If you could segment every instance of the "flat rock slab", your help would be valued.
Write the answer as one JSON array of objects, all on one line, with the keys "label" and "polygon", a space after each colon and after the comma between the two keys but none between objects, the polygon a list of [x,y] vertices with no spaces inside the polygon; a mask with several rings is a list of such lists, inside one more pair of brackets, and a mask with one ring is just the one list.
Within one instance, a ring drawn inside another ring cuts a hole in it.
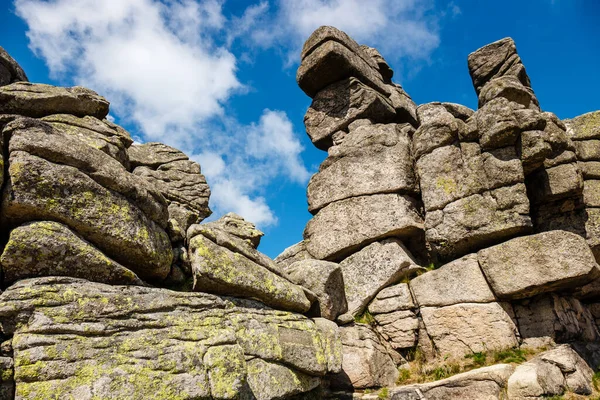
[{"label": "flat rock slab", "polygon": [[121,195],[105,188],[87,175],[76,168],[66,165],[52,163],[42,158],[20,151],[12,151],[10,157],[9,169],[10,183],[4,190],[2,202],[2,218],[12,226],[35,220],[51,220],[65,224],[110,257],[133,271],[142,279],[155,281],[164,279],[169,272],[172,259],[172,247],[166,232],[137,207]]},{"label": "flat rock slab", "polygon": [[340,263],[344,281],[346,297],[348,304],[348,313],[354,317],[360,315],[366,308],[369,303],[382,289],[399,281],[417,266],[415,261],[410,253],[399,240],[389,239],[384,241],[372,243],[360,251],[348,257]]},{"label": "flat rock slab", "polygon": [[600,111],[596,111],[587,113],[571,119],[563,121],[567,128],[567,133],[574,141],[594,139],[600,139]]},{"label": "flat rock slab", "polygon": [[462,303],[489,303],[495,301],[495,297],[490,288],[481,270],[477,259],[477,255],[472,254],[444,265],[436,270],[430,271],[415,278],[410,281],[410,286],[417,302],[420,307],[431,306],[447,306]]},{"label": "flat rock slab", "polygon": [[274,259],[274,262],[279,265],[282,270],[297,261],[307,260],[312,258],[306,249],[304,241],[301,241],[287,248],[280,254]]},{"label": "flat rock slab", "polygon": [[145,285],[132,271],[109,258],[91,244],[80,237],[64,225],[54,222],[34,222],[23,225],[11,231],[9,239],[0,258],[2,269],[3,282],[5,286],[20,279],[48,276],[68,276],[108,284],[122,284]]},{"label": "flat rock slab", "polygon": [[388,313],[413,309],[416,307],[408,284],[406,283],[400,283],[385,288],[380,291],[369,305],[368,309],[371,314],[377,314]]},{"label": "flat rock slab", "polygon": [[[256,302],[223,298],[203,293],[184,293],[152,288],[111,286],[69,278],[40,278],[19,282],[0,295],[0,313],[3,332],[13,334],[14,357],[16,361],[16,397],[22,399],[49,398],[91,398],[164,399],[168,398],[193,399],[274,398],[260,392],[260,382],[268,381],[273,374],[269,365],[274,363],[281,367],[275,369],[310,382],[312,378],[328,373],[328,360],[341,360],[341,354],[331,355],[328,334],[307,318],[297,314],[271,310]],[[248,359],[260,359],[269,364],[251,371]],[[303,387],[309,391],[313,384]]]},{"label": "flat rock slab", "polygon": [[320,171],[313,175],[308,185],[307,194],[309,211],[315,213],[320,209],[333,202],[357,196],[384,193],[404,193],[413,194],[418,193],[418,185],[413,168],[413,161],[411,153],[411,140],[409,135],[413,129],[408,125],[386,124],[377,124],[361,126],[355,129],[343,140],[341,144],[330,148],[328,157],[321,166]]},{"label": "flat rock slab", "polygon": [[219,245],[203,235],[197,235],[190,240],[189,247],[189,254],[194,276],[194,290],[225,295],[255,298],[268,305],[278,309],[300,312],[307,312],[311,305],[302,288],[279,276],[268,269],[237,253]]},{"label": "flat rock slab", "polygon": [[529,297],[541,293],[576,287],[590,282],[600,274],[597,264],[589,247],[583,238],[575,234],[564,231],[552,231],[533,235],[520,237],[480,251],[478,255],[482,269],[495,294],[502,299],[516,299]]},{"label": "flat rock slab", "polygon": [[427,333],[432,340],[440,356],[461,359],[467,354],[495,350],[501,350],[518,346],[517,327],[501,303],[495,303],[484,304],[466,303],[442,307],[422,307],[420,311]]},{"label": "flat rock slab", "polygon": [[423,228],[422,220],[417,210],[416,202],[411,197],[394,194],[379,194],[375,195],[355,197],[332,203],[319,211],[308,223],[304,232],[304,237],[307,250],[314,258],[333,261],[338,260],[367,244],[382,238],[391,237],[408,238],[421,232]]},{"label": "flat rock slab", "polygon": [[144,166],[156,169],[162,165],[176,161],[186,160],[190,159],[184,153],[177,149],[159,142],[150,142],[142,144],[135,144],[128,148],[129,157],[132,167]]},{"label": "flat rock slab", "polygon": [[43,84],[37,84],[26,82],[18,82],[4,86],[0,86],[0,113],[9,114],[17,114],[32,117],[42,117],[54,114],[70,114],[80,117],[88,115],[101,119],[105,118],[109,111],[109,102],[92,90],[77,86],[70,88],[59,87]]}]

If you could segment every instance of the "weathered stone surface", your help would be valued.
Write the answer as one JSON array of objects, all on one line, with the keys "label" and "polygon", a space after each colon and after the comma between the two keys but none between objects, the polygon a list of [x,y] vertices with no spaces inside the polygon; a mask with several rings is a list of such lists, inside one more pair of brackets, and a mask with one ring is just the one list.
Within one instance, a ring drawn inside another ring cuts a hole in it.
[{"label": "weathered stone surface", "polygon": [[5,286],[20,279],[47,276],[68,276],[98,282],[110,284],[132,284],[143,285],[142,281],[131,271],[109,258],[89,243],[71,231],[67,226],[54,222],[33,222],[21,226],[11,231],[9,240],[0,258],[2,269],[3,281]]},{"label": "weathered stone surface", "polygon": [[4,49],[5,48],[0,47],[0,86],[7,85],[14,82],[25,81],[29,81],[25,73],[21,67]]},{"label": "weathered stone surface", "polygon": [[0,356],[0,400],[14,400],[14,362],[12,357]]},{"label": "weathered stone surface", "polygon": [[358,119],[368,119],[378,122],[392,122],[397,114],[390,100],[370,87],[351,77],[332,84],[317,93],[304,118],[304,123],[308,134],[315,146],[326,151],[333,143],[332,135],[340,130],[347,131],[349,124]]},{"label": "weathered stone surface", "polygon": [[514,312],[519,326],[521,337],[525,339],[536,338],[548,339],[555,342],[578,341],[596,341],[600,336],[589,309],[576,298],[561,296],[553,293],[543,295],[513,303]]},{"label": "weathered stone surface", "polygon": [[517,77],[505,75],[507,76],[497,77],[486,83],[479,94],[479,106],[482,107],[489,102],[497,98],[503,98],[523,106],[528,109],[539,111],[539,103],[531,88],[522,84]]},{"label": "weathered stone surface", "polygon": [[514,149],[507,148],[490,152],[481,152],[480,146],[475,143],[463,143],[438,148],[423,156],[416,162],[416,169],[419,176],[424,206],[427,211],[441,209],[448,204],[454,201],[489,190],[512,185],[524,182],[523,167]]},{"label": "weathered stone surface", "polygon": [[338,41],[327,40],[322,42],[303,58],[297,72],[296,78],[299,86],[309,97],[314,97],[318,91],[333,83],[351,77],[355,77],[388,97],[390,93],[376,67],[365,60],[373,61],[361,49],[353,50]]},{"label": "weathered stone surface", "polygon": [[87,115],[102,119],[108,114],[110,103],[93,91],[82,87],[77,86],[70,88],[57,87],[44,84],[35,84],[27,82],[18,82],[4,86],[0,86],[0,113],[11,114],[18,114],[31,117],[41,117],[54,114],[71,114],[82,118]]},{"label": "weathered stone surface", "polygon": [[507,390],[509,399],[538,398],[561,395],[567,390],[580,395],[590,395],[593,391],[592,383],[593,371],[587,363],[568,345],[563,345],[540,354],[531,360],[517,367],[509,379]]},{"label": "weathered stone surface", "polygon": [[333,202],[362,195],[399,192],[406,193],[418,193],[418,184],[413,169],[410,134],[412,130],[411,125],[377,124],[359,127],[352,131],[341,144],[330,148],[328,157],[320,167],[320,171],[313,175],[308,185],[307,195],[310,212],[315,212]]},{"label": "weathered stone surface", "polygon": [[586,180],[583,184],[583,196],[584,202],[586,206],[593,207],[600,207],[600,180]]},{"label": "weathered stone surface", "polygon": [[391,346],[393,348],[398,350],[403,349],[413,348],[416,343],[419,326],[419,320],[414,312],[409,310],[399,311],[383,314],[378,314],[374,316],[377,325],[376,329]]},{"label": "weathered stone surface", "polygon": [[514,76],[525,86],[530,87],[530,82],[520,58],[517,53],[514,41],[510,38],[505,38],[487,45],[468,55],[468,65],[470,74],[475,88],[478,95],[485,84],[494,78],[504,76]]},{"label": "weathered stone surface", "polygon": [[135,272],[142,279],[163,280],[169,272],[172,258],[171,244],[165,231],[123,196],[107,189],[79,170],[70,166],[51,163],[43,159],[21,151],[14,151],[10,153],[9,181],[3,193],[2,206],[2,216],[4,223],[15,225],[34,220],[51,220],[65,224],[97,247],[108,256]]},{"label": "weathered stone surface", "polygon": [[474,114],[473,110],[463,105],[454,103],[445,102],[440,104],[451,114],[456,118],[466,121]]},{"label": "weathered stone surface", "polygon": [[244,390],[246,382],[247,369],[253,368],[250,365],[246,366],[244,351],[238,344],[228,344],[208,348],[203,358],[203,362],[206,366],[210,385],[210,393],[212,398],[223,399],[237,399]]},{"label": "weathered stone surface", "polygon": [[577,156],[580,161],[596,161],[600,160],[600,140],[583,140],[579,141],[573,141]]},{"label": "weathered stone surface", "polygon": [[369,312],[372,314],[390,313],[396,311],[403,311],[413,309],[416,307],[408,284],[404,283],[400,283],[395,285],[384,288],[378,293],[368,307]]},{"label": "weathered stone surface", "polygon": [[398,373],[396,366],[377,336],[369,326],[361,324],[356,325],[339,327],[343,350],[342,372],[332,378],[332,387],[337,388],[353,388],[388,387],[393,385],[397,379]]},{"label": "weathered stone surface", "polygon": [[426,213],[426,239],[433,253],[444,259],[452,259],[512,237],[531,231],[532,223],[529,214],[529,205],[524,184],[518,184],[470,196],[456,201],[445,206],[443,210],[438,210]]},{"label": "weathered stone surface", "polygon": [[[39,157],[56,164],[73,167],[85,174],[103,187],[123,196],[136,206],[161,227],[166,227],[168,214],[164,197],[146,181],[129,173],[124,166],[101,150],[89,145],[86,141],[65,133],[54,125],[45,123],[29,118],[19,118],[6,125],[2,134],[10,136],[9,152],[26,152],[31,155]],[[86,134],[83,130],[78,134]]]},{"label": "weathered stone surface", "polygon": [[[342,270],[338,264],[330,262],[317,260],[304,260],[302,261],[297,261],[285,268],[285,275],[290,281],[307,289],[311,292],[316,295],[317,300],[310,311],[314,310],[314,315],[319,316],[331,320],[335,320],[337,316],[348,311],[348,306],[344,289],[344,279],[342,274]],[[313,316],[313,312],[309,313]]]},{"label": "weathered stone surface", "polygon": [[424,307],[420,309],[422,318],[429,336],[433,341],[440,356],[444,357],[463,358],[465,354],[484,351],[505,349],[514,347],[518,345],[517,337],[518,333],[517,328],[505,309],[506,305],[495,303],[478,304],[474,303],[465,303],[443,307]]},{"label": "weathered stone surface", "polygon": [[104,152],[117,160],[127,169],[129,169],[129,158],[127,153],[127,149],[133,142],[128,132],[106,120],[102,121],[94,117],[88,116],[81,118],[66,114],[56,114],[41,118],[41,120],[49,123],[57,131],[64,134],[74,136],[91,146]]},{"label": "weathered stone surface", "polygon": [[307,312],[311,305],[300,286],[295,285],[242,255],[219,245],[203,235],[196,235],[189,241],[189,250],[191,263],[194,276],[194,290],[233,296],[255,298],[270,306],[281,309],[300,312]]},{"label": "weathered stone surface", "polygon": [[314,258],[334,261],[371,242],[387,237],[408,237],[418,234],[423,228],[422,221],[416,207],[415,201],[409,197],[395,194],[380,194],[376,195],[355,197],[332,203],[320,210],[308,223],[304,232],[304,238],[307,250]]},{"label": "weathered stone surface", "polygon": [[479,143],[484,150],[498,148],[514,145],[521,130],[520,124],[515,111],[517,105],[504,98],[496,98],[485,104],[475,115],[477,126],[479,133]]},{"label": "weathered stone surface", "polygon": [[578,166],[582,173],[584,179],[600,179],[600,161],[591,161],[589,162],[578,162]]},{"label": "weathered stone surface", "polygon": [[295,395],[307,392],[319,386],[321,381],[318,377],[310,376],[299,372],[278,364],[259,359],[255,359],[248,362],[248,385],[255,400],[273,400],[289,398]]},{"label": "weathered stone surface", "polygon": [[393,388],[389,391],[392,400],[418,400],[422,399],[433,400],[501,400],[505,399],[507,382],[509,378],[514,371],[515,367],[508,364],[498,364],[473,370],[434,382],[422,384],[405,386]]},{"label": "weathered stone surface", "polygon": [[569,163],[560,165],[533,173],[528,179],[529,183],[529,191],[532,204],[537,204],[550,202],[579,195],[584,188],[584,184],[582,175],[576,163]]},{"label": "weathered stone surface", "polygon": [[418,266],[410,253],[401,242],[395,239],[388,239],[381,242],[373,243],[347,258],[340,263],[344,281],[346,297],[348,304],[348,313],[354,316],[360,315],[366,308],[369,303],[382,289],[399,281]]},{"label": "weathered stone surface", "polygon": [[563,121],[567,128],[567,133],[572,140],[576,141],[581,140],[600,139],[600,111],[595,111],[593,112],[587,113],[574,118]]},{"label": "weathered stone surface", "polygon": [[[480,264],[485,275],[495,294],[502,299],[515,299],[529,297],[535,294],[576,287],[589,282],[596,278],[600,273],[592,252],[584,239],[573,233],[562,231],[552,231],[513,239],[498,245],[482,250],[478,254]],[[513,279],[516,275],[520,279]]]},{"label": "weathered stone surface", "polygon": [[301,241],[287,248],[280,254],[274,259],[274,262],[279,265],[282,270],[283,270],[288,266],[297,261],[313,259],[310,255],[306,249],[304,241]]},{"label": "weathered stone surface", "polygon": [[261,238],[264,236],[264,233],[256,228],[255,224],[232,212],[226,214],[217,220],[204,225],[213,228],[217,228],[227,233],[245,241],[255,249],[259,246]]},{"label": "weathered stone surface", "polygon": [[413,154],[416,160],[420,159],[423,155],[427,154],[440,147],[449,145],[455,142],[458,138],[461,131],[465,129],[464,122],[456,118],[450,113],[439,103],[428,103],[418,107],[417,112],[420,124],[413,136]]},{"label": "weathered stone surface", "polygon": [[360,48],[362,50],[374,61],[378,68],[378,70],[382,77],[385,82],[390,83],[393,76],[393,71],[389,65],[378,50],[374,48],[365,45],[361,45]]},{"label": "weathered stone surface", "polygon": [[389,98],[396,112],[396,121],[400,123],[409,123],[414,127],[418,127],[417,105],[398,83],[388,84],[391,94]]},{"label": "weathered stone surface", "polygon": [[128,148],[129,157],[132,167],[145,166],[155,170],[162,165],[177,161],[184,161],[190,159],[183,152],[170,146],[157,142],[150,142],[142,144],[135,144]]},{"label": "weathered stone surface", "polygon": [[[221,368],[232,369],[241,380],[244,370],[249,382],[267,382],[271,369],[252,369],[246,359],[259,359],[289,368],[293,375],[323,376],[328,370],[328,361],[336,358],[328,354],[323,332],[310,320],[300,315],[271,310],[256,302],[222,298],[202,293],[184,293],[155,288],[109,286],[70,278],[40,278],[19,282],[0,295],[0,313],[3,332],[12,334],[16,371],[16,398],[94,398],[161,399],[173,397],[181,399],[233,398],[228,390],[240,387],[229,373],[223,374]],[[236,358],[224,357],[225,353],[237,354]],[[243,352],[244,358],[239,357],[239,347]]]},{"label": "weathered stone surface", "polygon": [[420,307],[429,306],[447,306],[462,303],[486,303],[493,302],[495,298],[481,270],[477,259],[477,255],[473,254],[451,262],[443,266],[436,270],[430,271],[415,278],[410,281],[410,286],[417,302]]}]

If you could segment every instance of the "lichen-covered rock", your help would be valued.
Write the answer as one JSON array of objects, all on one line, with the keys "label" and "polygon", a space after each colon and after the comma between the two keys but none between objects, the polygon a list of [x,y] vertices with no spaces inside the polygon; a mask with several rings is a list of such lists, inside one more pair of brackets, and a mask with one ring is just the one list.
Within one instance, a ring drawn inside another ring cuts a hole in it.
[{"label": "lichen-covered rock", "polygon": [[319,316],[331,320],[335,320],[337,316],[348,311],[348,307],[344,287],[344,280],[340,266],[335,263],[317,260],[302,260],[294,263],[285,268],[285,277],[295,284],[307,289],[316,296],[316,301],[309,313],[311,315]]},{"label": "lichen-covered rock", "polygon": [[42,117],[54,114],[70,114],[80,117],[91,116],[101,119],[105,118],[109,110],[109,102],[92,90],[77,86],[70,88],[57,87],[44,84],[37,84],[26,82],[18,82],[0,87],[0,113],[9,114],[17,114],[32,117]]},{"label": "lichen-covered rock", "polygon": [[14,364],[13,358],[4,355],[0,355],[0,400],[14,400]]},{"label": "lichen-covered rock", "polygon": [[130,174],[123,165],[99,149],[92,146],[84,139],[80,140],[80,136],[86,136],[90,131],[76,128],[77,136],[65,134],[63,129],[57,128],[55,124],[50,124],[29,118],[18,118],[5,126],[3,134],[10,137],[8,149],[10,153],[15,152],[26,152],[31,155],[42,158],[53,163],[75,168],[86,175],[100,185],[125,197],[142,211],[152,220],[163,228],[167,226],[167,205],[164,197],[145,180]]},{"label": "lichen-covered rock", "polygon": [[314,145],[323,150],[327,150],[333,143],[332,135],[338,131],[347,131],[350,124],[354,121],[360,119],[368,119],[380,122],[392,122],[396,115],[395,110],[390,100],[384,96],[355,78],[348,78],[328,86],[316,94],[311,105],[304,118],[306,130]]},{"label": "lichen-covered rock", "polygon": [[334,261],[342,258],[357,249],[374,241],[387,237],[392,237],[408,238],[419,234],[423,230],[422,220],[417,209],[416,203],[411,197],[395,194],[378,194],[376,195],[355,197],[332,203],[320,210],[308,223],[304,232],[304,237],[307,250],[314,258]]},{"label": "lichen-covered rock", "polygon": [[184,161],[190,159],[183,152],[170,146],[157,142],[150,142],[142,144],[135,144],[128,148],[128,154],[132,167],[145,166],[154,169],[158,169],[161,165],[171,163],[177,161]]},{"label": "lichen-covered rock", "polygon": [[451,262],[443,266],[436,270],[430,271],[415,278],[410,281],[410,287],[417,303],[420,307],[431,306],[447,306],[462,303],[486,303],[493,302],[495,298],[480,268],[476,255],[473,254]]},{"label": "lichen-covered rock", "polygon": [[251,368],[256,364],[246,360],[259,359],[277,366],[278,373],[290,375],[287,385],[295,384],[297,394],[314,386],[314,382],[302,387],[293,377],[306,376],[306,381],[315,382],[311,377],[322,376],[328,372],[328,361],[342,358],[328,353],[333,347],[327,346],[326,334],[310,320],[300,315],[268,309],[257,302],[223,298],[201,293],[184,293],[154,288],[110,286],[69,278],[39,278],[19,282],[0,295],[0,321],[4,333],[13,335],[15,367],[16,397],[22,399],[49,398],[64,398],[191,399],[222,399],[241,398],[249,394],[239,380],[247,380],[252,391],[260,388],[258,382],[269,382],[271,367]]},{"label": "lichen-covered rock", "polygon": [[574,141],[596,139],[600,139],[600,111],[596,111],[588,113],[576,117],[572,119],[564,120],[564,122],[567,128],[567,133]]},{"label": "lichen-covered rock", "polygon": [[541,293],[576,287],[592,281],[600,274],[597,264],[592,253],[584,239],[573,233],[562,231],[552,231],[513,239],[504,243],[479,251],[478,256],[482,269],[494,293],[501,299],[516,299],[528,297]]},{"label": "lichen-covered rock", "polygon": [[473,370],[434,382],[404,386],[390,389],[389,393],[392,400],[418,400],[426,398],[428,400],[505,400],[507,383],[509,378],[514,371],[515,367],[508,364],[498,364]]},{"label": "lichen-covered rock", "polygon": [[315,212],[333,202],[353,197],[365,195],[396,192],[414,194],[418,192],[418,186],[413,167],[410,135],[414,129],[409,125],[383,124],[361,126],[355,129],[340,144],[330,148],[328,158],[321,164],[320,171],[313,175],[308,185],[307,195],[310,212]]},{"label": "lichen-covered rock", "polygon": [[11,231],[9,240],[5,247],[0,259],[4,286],[21,279],[48,276],[68,276],[98,282],[110,284],[132,284],[143,285],[142,281],[131,271],[111,259],[62,224],[47,221],[27,223]]},{"label": "lichen-covered rock", "polygon": [[65,224],[110,257],[133,271],[144,280],[158,281],[164,279],[169,272],[172,258],[171,244],[165,231],[125,197],[102,186],[86,174],[71,166],[51,163],[42,158],[20,151],[12,151],[9,158],[8,181],[3,194],[1,215],[5,224],[16,225],[35,220],[50,220]]},{"label": "lichen-covered rock", "polygon": [[399,282],[402,278],[410,275],[418,266],[412,255],[400,241],[393,239],[388,239],[381,242],[373,243],[347,258],[340,263],[344,281],[346,297],[348,304],[348,314],[355,317],[361,314],[372,300],[383,288]]},{"label": "lichen-covered rock", "polygon": [[255,224],[234,213],[230,212],[215,221],[205,224],[205,226],[214,227],[245,241],[255,249],[258,248],[261,239],[264,235],[264,233],[256,228]]},{"label": "lichen-covered rock", "polygon": [[255,298],[272,307],[285,310],[300,312],[305,312],[309,310],[311,304],[300,287],[240,254],[219,245],[206,236],[200,234],[190,239],[189,246],[190,257],[194,278],[194,290],[233,296]]},{"label": "lichen-covered rock", "polygon": [[343,348],[342,372],[333,377],[331,384],[333,388],[354,389],[378,387],[388,387],[394,384],[398,376],[396,366],[377,336],[368,325],[356,324],[350,326],[339,327]]},{"label": "lichen-covered rock", "polygon": [[56,130],[64,134],[73,136],[83,141],[93,148],[99,149],[117,160],[127,169],[129,169],[129,158],[127,153],[127,149],[133,142],[128,132],[116,125],[112,124],[106,120],[100,120],[94,117],[88,116],[81,118],[66,114],[56,114],[41,118],[42,121],[47,122]]},{"label": "lichen-covered rock", "polygon": [[25,73],[21,67],[4,49],[5,48],[0,47],[0,86],[8,85],[14,82],[25,81],[29,81]]},{"label": "lichen-covered rock", "polygon": [[433,342],[438,353],[441,357],[462,358],[467,354],[492,350],[498,350],[515,347],[519,344],[517,337],[518,333],[516,325],[507,311],[510,305],[493,302],[481,304],[473,303],[465,303],[442,307],[421,307],[420,311],[427,333]]},{"label": "lichen-covered rock", "polygon": [[248,362],[248,385],[251,392],[256,400],[271,400],[284,399],[296,395],[308,392],[316,388],[321,384],[321,380],[317,377],[307,375],[278,364],[257,358]]}]

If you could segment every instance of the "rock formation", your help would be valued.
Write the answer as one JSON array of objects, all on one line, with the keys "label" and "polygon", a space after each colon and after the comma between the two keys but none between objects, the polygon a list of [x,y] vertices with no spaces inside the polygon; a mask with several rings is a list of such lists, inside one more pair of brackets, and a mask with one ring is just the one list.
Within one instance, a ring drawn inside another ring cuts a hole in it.
[{"label": "rock formation", "polygon": [[240,400],[327,399],[539,399],[569,392],[583,396],[600,395],[593,381],[600,359],[600,113],[590,113],[565,121],[542,109],[512,39],[506,38],[481,48],[468,56],[468,67],[479,102],[478,111],[453,103],[415,104],[401,86],[392,81],[393,71],[378,50],[358,43],[334,27],[320,27],[306,40],[297,77],[300,88],[313,99],[304,120],[308,137],[328,155],[307,187],[308,210],[313,214],[304,231],[304,239],[273,260],[257,250],[263,233],[234,212],[208,222],[210,189],[198,165],[179,150],[160,143],[134,144],[127,130],[107,120],[109,102],[86,87],[64,88],[31,83],[14,59],[0,48],[0,183],[0,399],[236,399]]}]

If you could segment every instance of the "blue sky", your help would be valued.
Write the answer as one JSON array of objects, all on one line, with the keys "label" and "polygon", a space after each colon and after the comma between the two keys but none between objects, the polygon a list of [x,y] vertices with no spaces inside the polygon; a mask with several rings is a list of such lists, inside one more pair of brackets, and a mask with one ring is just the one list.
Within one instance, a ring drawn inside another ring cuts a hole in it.
[{"label": "blue sky", "polygon": [[301,44],[317,26],[328,24],[344,30],[361,43],[377,47],[395,70],[395,78],[418,104],[434,101],[458,102],[475,109],[477,102],[467,70],[467,55],[483,45],[507,36],[513,37],[542,107],[565,119],[600,108],[600,2],[595,0],[445,1],[423,0],[272,0],[268,1],[216,0],[1,0],[0,23],[0,44],[23,66],[31,81],[61,85],[83,84],[111,100],[111,117],[128,129],[138,141],[160,140],[180,148],[200,163],[214,193],[210,201],[216,217],[232,210],[257,223],[266,234],[259,249],[273,257],[302,238],[302,231],[308,219],[305,191],[308,179],[327,155],[313,147],[305,133],[302,120],[311,100],[296,86],[295,77]]}]

